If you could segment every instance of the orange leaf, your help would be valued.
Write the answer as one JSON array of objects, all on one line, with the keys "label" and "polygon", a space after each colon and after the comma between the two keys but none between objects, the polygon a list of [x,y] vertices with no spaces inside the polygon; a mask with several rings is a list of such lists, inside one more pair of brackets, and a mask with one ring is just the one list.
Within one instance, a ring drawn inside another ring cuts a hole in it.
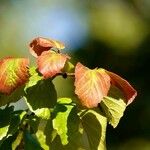
[{"label": "orange leaf", "polygon": [[29,45],[29,49],[31,54],[35,57],[39,56],[43,53],[42,52],[50,50],[52,48],[63,49],[65,48],[64,44],[58,41],[45,38],[39,37],[34,39],[33,39],[31,43]]},{"label": "orange leaf", "polygon": [[28,68],[27,69],[29,62],[29,60],[25,58],[5,58],[1,60],[0,61],[0,92],[6,94],[11,94],[11,92],[12,92],[19,86],[23,85],[28,79],[29,75]]},{"label": "orange leaf", "polygon": [[129,84],[129,82],[124,79],[116,74],[108,71],[105,72],[110,76],[111,80],[111,84],[117,87],[123,92],[126,99],[127,106],[128,105],[134,100],[137,95],[137,91]]},{"label": "orange leaf", "polygon": [[99,104],[105,95],[106,96],[109,90],[110,86],[110,78],[105,71],[106,70],[100,69],[94,69],[92,70],[84,66],[80,63],[77,63],[76,67],[75,68],[75,92],[78,96],[80,100],[82,105],[87,107],[90,108],[96,107],[98,106],[98,102]]},{"label": "orange leaf", "polygon": [[42,53],[37,59],[38,69],[41,74],[43,74],[44,78],[46,78],[46,79],[54,76],[58,73],[61,73],[61,71],[64,67],[65,63],[66,63],[67,59],[70,59],[70,57],[64,54],[60,54],[53,51],[46,51]]}]

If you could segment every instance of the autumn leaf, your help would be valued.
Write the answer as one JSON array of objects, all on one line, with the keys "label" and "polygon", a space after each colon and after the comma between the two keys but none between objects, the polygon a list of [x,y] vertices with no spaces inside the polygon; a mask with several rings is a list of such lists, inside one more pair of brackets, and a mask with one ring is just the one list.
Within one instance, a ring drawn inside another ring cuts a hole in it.
[{"label": "autumn leaf", "polygon": [[60,54],[53,51],[46,51],[42,53],[37,59],[38,68],[39,72],[43,75],[45,79],[50,78],[56,75],[57,73],[61,73],[61,71],[64,67],[67,60],[71,58],[70,57],[64,54]]},{"label": "autumn leaf", "polygon": [[130,83],[118,75],[109,71],[106,71],[106,73],[110,76],[111,80],[111,84],[115,86],[120,89],[123,93],[124,94],[127,105],[128,105],[133,102],[133,101],[137,95],[137,91],[130,85]]},{"label": "autumn leaf", "polygon": [[76,67],[75,68],[75,92],[78,96],[80,100],[82,105],[87,107],[90,108],[96,107],[98,106],[98,102],[99,104],[105,95],[106,96],[109,90],[110,86],[110,78],[104,70],[105,69],[94,69],[92,70],[84,66],[80,63],[77,63]]},{"label": "autumn leaf", "polygon": [[29,60],[26,58],[5,58],[1,60],[0,61],[0,92],[4,94],[10,94],[19,86],[23,85],[28,79],[29,75],[28,70]]},{"label": "autumn leaf", "polygon": [[34,39],[33,39],[29,45],[29,49],[31,54],[35,57],[39,56],[43,53],[42,52],[50,50],[52,48],[63,49],[65,48],[64,44],[58,41],[45,38],[39,37]]}]

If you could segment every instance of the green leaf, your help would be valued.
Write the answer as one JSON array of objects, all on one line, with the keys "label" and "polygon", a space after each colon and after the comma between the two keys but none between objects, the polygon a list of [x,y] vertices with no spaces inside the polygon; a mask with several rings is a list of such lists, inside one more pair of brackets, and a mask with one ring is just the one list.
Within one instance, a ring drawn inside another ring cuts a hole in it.
[{"label": "green leaf", "polygon": [[126,104],[124,98],[123,100],[123,96],[118,88],[114,87],[112,87],[110,91],[110,95],[109,93],[110,96],[108,96],[104,97],[101,103],[100,104],[102,108],[105,113],[107,118],[108,118],[108,122],[115,128],[118,124],[120,120],[123,115],[126,108]]},{"label": "green leaf", "polygon": [[60,137],[61,141],[63,145],[67,145],[68,143],[68,133],[67,122],[69,115],[74,107],[74,106],[75,105],[71,104],[72,100],[68,98],[60,98],[59,100],[58,98],[58,103],[54,109],[55,117],[53,120],[53,127],[57,132]]},{"label": "green leaf", "polygon": [[[81,149],[83,144],[82,141],[82,135],[80,130],[81,130],[80,124],[80,120],[78,115],[77,114],[78,111],[77,110],[76,106],[73,104],[71,99],[67,98],[62,98],[58,100],[58,103],[54,110],[54,117],[55,121],[53,119],[53,126],[55,122],[56,124],[56,127],[57,129],[52,132],[53,136],[52,142],[51,145],[51,149],[56,150],[60,149],[63,150],[74,150]],[[66,127],[62,126],[64,123],[65,121]],[[66,140],[68,144],[65,143],[65,146],[63,142],[66,142]],[[62,120],[61,118],[62,116]],[[55,127],[53,128],[55,129]],[[65,116],[67,117],[64,117]]]},{"label": "green leaf", "polygon": [[49,118],[50,115],[49,108],[53,107],[55,105],[57,97],[57,94],[54,86],[51,80],[43,80],[43,77],[40,76],[36,70],[36,68],[31,68],[30,71],[31,77],[29,78],[29,82],[27,84],[25,88],[25,100],[30,110],[30,111],[34,112],[37,116],[45,118]]},{"label": "green leaf", "polygon": [[9,128],[9,125],[8,125],[4,127],[1,127],[0,130],[0,140],[2,140],[4,136],[5,137],[6,136]]},{"label": "green leaf", "polygon": [[47,139],[46,138],[51,135],[46,136],[48,135],[44,133],[47,123],[47,120],[41,120],[39,125],[38,130],[36,133],[36,138],[37,136],[38,141],[43,149],[45,150],[49,150],[50,149],[49,145],[47,145],[46,141]]},{"label": "green leaf", "polygon": [[41,150],[41,147],[36,138],[31,134],[27,131],[25,131],[24,134],[24,143],[25,141],[24,145],[24,149],[27,150]]},{"label": "green leaf", "polygon": [[42,109],[38,109],[35,111],[34,112],[36,115],[37,116],[43,119],[47,119],[47,121],[50,117],[50,113],[51,113],[50,109],[46,108],[40,108]]},{"label": "green leaf", "polygon": [[19,132],[15,140],[14,142],[13,140],[12,146],[12,150],[16,150],[16,149],[20,144],[23,138],[23,131],[19,131]]},{"label": "green leaf", "polygon": [[[85,115],[81,116],[83,129],[83,138],[84,138],[83,140],[86,144],[86,148],[84,149],[89,150],[106,150],[105,141],[106,130],[107,122],[107,118],[103,116],[101,112],[97,110],[96,111],[94,110],[88,110],[82,114],[84,114]],[[89,148],[88,146],[89,144]]]},{"label": "green leaf", "polygon": [[0,146],[0,150],[12,150],[12,144],[15,139],[16,139],[17,135],[15,134],[16,135],[11,136],[4,140],[2,144]]},{"label": "green leaf", "polygon": [[33,66],[34,67],[30,67],[29,72],[30,76],[29,81],[27,84],[25,88],[26,89],[29,87],[31,87],[37,84],[37,82],[43,79],[43,78],[39,73],[37,70],[37,68]]},{"label": "green leaf", "polygon": [[3,138],[7,136],[7,133],[9,129],[11,117],[11,113],[12,113],[14,108],[12,105],[11,107],[7,107],[4,109],[0,109],[0,142],[0,146],[1,144],[3,141],[2,142],[1,140],[3,140]]},{"label": "green leaf", "polygon": [[52,120],[51,119],[47,120],[48,119],[42,119],[37,117],[35,118],[35,117],[31,119],[30,117],[30,123],[29,121],[30,126],[33,130],[33,132],[36,138],[40,145],[44,150],[46,149],[46,150],[50,149],[51,145],[51,143],[54,137],[53,136]]},{"label": "green leaf", "polygon": [[0,106],[2,106],[6,105],[6,104],[11,102],[15,102],[21,99],[24,95],[24,86],[22,86],[18,88],[13,92],[9,95],[7,95],[0,93]]},{"label": "green leaf", "polygon": [[20,125],[21,125],[22,121],[26,114],[26,111],[18,111],[14,112],[11,116],[11,119],[9,129],[7,135],[7,137],[14,135],[18,130]]},{"label": "green leaf", "polygon": [[65,65],[62,71],[64,72],[68,72],[68,73],[73,71],[74,70],[74,66],[70,61],[66,61]]}]

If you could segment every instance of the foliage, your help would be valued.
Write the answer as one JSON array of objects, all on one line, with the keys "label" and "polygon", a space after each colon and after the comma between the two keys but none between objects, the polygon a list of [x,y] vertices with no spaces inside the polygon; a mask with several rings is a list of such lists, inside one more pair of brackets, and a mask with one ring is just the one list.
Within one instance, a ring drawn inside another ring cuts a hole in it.
[{"label": "foliage", "polygon": [[[82,149],[91,150],[105,150],[106,148],[105,142],[107,121],[115,128],[118,124],[127,106],[133,101],[137,94],[134,88],[125,80],[119,76],[102,68],[90,69],[86,67],[79,62],[74,66],[70,61],[70,57],[67,55],[62,53],[61,50],[65,47],[61,42],[44,38],[35,38],[30,44],[30,53],[37,59],[37,67],[30,67],[28,58],[5,58],[0,60],[0,106],[6,106],[0,109],[0,149],[34,149],[38,150],[42,149],[47,150],[51,149],[72,150]],[[57,98],[57,92],[52,80],[58,76],[65,78],[73,77],[76,81],[74,82],[76,98],[72,97],[67,97]],[[18,101],[23,97],[28,107],[26,110],[15,110],[13,106],[9,106],[9,103]]]}]

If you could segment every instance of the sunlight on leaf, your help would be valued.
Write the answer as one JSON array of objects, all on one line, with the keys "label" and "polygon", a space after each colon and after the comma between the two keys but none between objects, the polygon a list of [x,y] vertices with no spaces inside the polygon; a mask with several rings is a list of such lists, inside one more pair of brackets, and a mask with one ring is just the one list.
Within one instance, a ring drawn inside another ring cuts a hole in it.
[{"label": "sunlight on leaf", "polygon": [[43,52],[42,55],[37,58],[37,63],[39,72],[44,76],[45,79],[50,78],[54,76],[58,73],[61,73],[63,68],[64,68],[65,64],[68,59],[70,59],[70,57],[64,54],[55,53],[54,51],[45,51],[47,52]]},{"label": "sunlight on leaf", "polygon": [[12,150],[16,150],[16,149],[20,144],[23,138],[23,131],[19,131],[19,132],[15,140],[12,144]]},{"label": "sunlight on leaf", "polygon": [[[62,98],[57,101],[59,102],[54,109],[54,111],[57,115],[56,116],[53,120],[53,126],[54,128],[57,132],[60,137],[62,144],[64,145],[68,144],[68,136],[67,134],[68,130],[67,125],[67,121],[68,117],[72,110],[74,106],[73,105],[69,105],[69,104],[71,101],[71,99],[67,98]],[[63,104],[64,102],[64,106]]]},{"label": "sunlight on leaf", "polygon": [[5,58],[1,60],[0,61],[0,92],[6,94],[10,94],[18,87],[22,85],[27,82],[29,76],[28,71],[29,60],[25,58]]},{"label": "sunlight on leaf", "polygon": [[92,70],[84,66],[80,63],[79,62],[76,66],[75,71],[75,92],[78,96],[83,106],[85,106],[89,108],[97,107],[98,105],[98,103],[100,103],[103,97],[106,96],[110,87],[110,78],[105,72],[103,69],[94,69]]}]

